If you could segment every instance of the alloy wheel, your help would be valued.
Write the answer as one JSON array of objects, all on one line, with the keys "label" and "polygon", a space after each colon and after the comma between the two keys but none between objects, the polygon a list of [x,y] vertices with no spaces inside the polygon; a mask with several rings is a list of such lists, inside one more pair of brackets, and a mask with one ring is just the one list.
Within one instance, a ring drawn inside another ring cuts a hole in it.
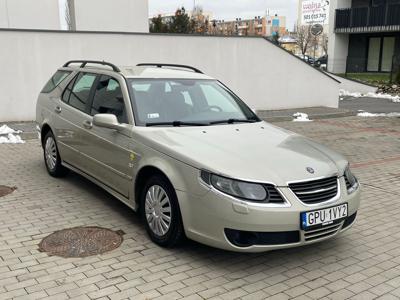
[{"label": "alloy wheel", "polygon": [[46,163],[47,165],[50,170],[54,170],[57,160],[57,151],[55,141],[53,138],[54,137],[48,137],[45,144],[45,153]]},{"label": "alloy wheel", "polygon": [[152,185],[147,191],[145,201],[145,210],[146,220],[152,232],[156,235],[160,237],[164,236],[170,228],[171,224],[171,205],[170,200],[166,192],[162,187],[157,185]]}]

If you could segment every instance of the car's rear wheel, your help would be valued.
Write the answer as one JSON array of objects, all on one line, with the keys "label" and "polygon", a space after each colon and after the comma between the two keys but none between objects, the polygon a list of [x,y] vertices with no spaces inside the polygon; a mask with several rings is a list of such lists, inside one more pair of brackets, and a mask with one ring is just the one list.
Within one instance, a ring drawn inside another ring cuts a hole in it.
[{"label": "car's rear wheel", "polygon": [[184,233],[178,200],[174,189],[165,177],[157,175],[149,179],[146,183],[141,195],[141,212],[143,217],[144,217],[146,230],[153,242],[163,247],[172,247],[180,243],[184,237]]},{"label": "car's rear wheel", "polygon": [[60,155],[59,154],[57,145],[53,134],[50,130],[45,136],[44,141],[43,139],[44,159],[46,167],[46,168],[49,174],[54,177],[60,177],[64,176],[68,173],[68,169],[62,166],[61,161]]}]

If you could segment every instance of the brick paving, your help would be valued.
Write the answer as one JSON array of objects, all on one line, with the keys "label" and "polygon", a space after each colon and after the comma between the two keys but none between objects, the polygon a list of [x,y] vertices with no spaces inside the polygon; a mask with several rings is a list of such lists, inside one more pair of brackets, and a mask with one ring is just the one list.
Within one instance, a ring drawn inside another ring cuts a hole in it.
[{"label": "brick paving", "polygon": [[[0,145],[0,184],[19,187],[13,194],[0,198],[0,299],[234,299],[400,299],[400,118],[365,118],[349,117],[304,123],[282,122],[277,125],[308,136],[346,155],[354,166],[354,170],[363,184],[363,200],[358,220],[352,229],[334,239],[307,247],[257,254],[237,254],[211,248],[190,241],[176,249],[162,249],[150,242],[137,215],[95,185],[77,175],[72,174],[63,179],[54,179],[47,175],[43,162],[41,147],[36,139],[21,145]],[[57,230],[72,227],[90,225],[125,231],[124,241],[121,247],[106,254],[85,258],[67,258],[52,257],[38,251],[38,244],[42,238]]]}]

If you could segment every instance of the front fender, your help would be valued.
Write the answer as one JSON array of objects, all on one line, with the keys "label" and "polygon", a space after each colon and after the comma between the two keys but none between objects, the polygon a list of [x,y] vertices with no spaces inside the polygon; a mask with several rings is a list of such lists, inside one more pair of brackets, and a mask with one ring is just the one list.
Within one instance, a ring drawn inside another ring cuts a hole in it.
[{"label": "front fender", "polygon": [[199,183],[200,170],[180,161],[159,152],[152,150],[151,156],[147,151],[146,157],[142,157],[139,162],[135,171],[134,178],[144,167],[152,167],[156,168],[166,175],[170,181],[176,191],[189,192],[198,195],[204,195],[209,190]]}]

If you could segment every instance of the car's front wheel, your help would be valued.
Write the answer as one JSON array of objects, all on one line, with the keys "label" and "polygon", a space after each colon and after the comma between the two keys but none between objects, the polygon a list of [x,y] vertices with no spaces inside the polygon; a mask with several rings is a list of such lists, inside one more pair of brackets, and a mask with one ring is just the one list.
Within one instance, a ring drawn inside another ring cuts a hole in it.
[{"label": "car's front wheel", "polygon": [[61,161],[60,155],[59,154],[57,145],[53,134],[50,130],[45,136],[44,141],[43,139],[44,159],[46,167],[46,168],[49,174],[54,177],[60,177],[64,176],[68,173],[68,169],[62,166]]},{"label": "car's front wheel", "polygon": [[183,240],[184,234],[180,210],[175,190],[165,177],[157,175],[149,179],[146,183],[141,196],[141,212],[144,217],[146,229],[152,241],[161,246],[166,247],[173,247]]}]

